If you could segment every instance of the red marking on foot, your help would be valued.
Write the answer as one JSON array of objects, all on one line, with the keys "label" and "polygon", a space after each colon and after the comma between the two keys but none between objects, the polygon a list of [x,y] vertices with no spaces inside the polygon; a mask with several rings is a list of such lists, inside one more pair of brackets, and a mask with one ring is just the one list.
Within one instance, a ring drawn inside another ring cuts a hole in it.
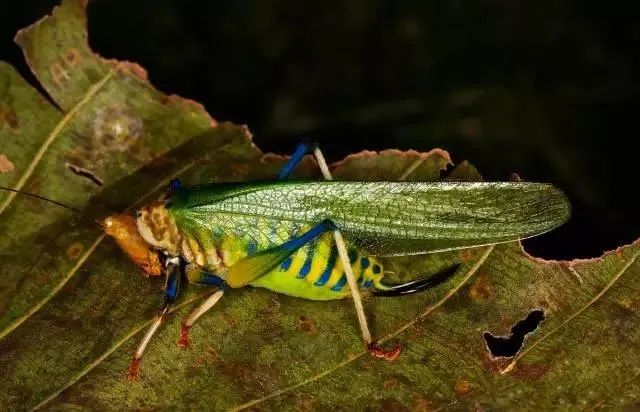
[{"label": "red marking on foot", "polygon": [[191,327],[183,324],[181,327],[181,331],[180,338],[177,344],[180,348],[185,349],[187,349],[190,345],[189,337],[190,329]]},{"label": "red marking on foot", "polygon": [[126,377],[128,381],[132,382],[136,382],[140,380],[140,376],[139,372],[140,368],[140,363],[141,359],[138,359],[134,358],[131,362],[128,369]]},{"label": "red marking on foot", "polygon": [[394,348],[390,350],[386,350],[376,343],[373,343],[369,345],[368,349],[372,356],[378,358],[383,359],[390,362],[396,360],[400,354],[402,350],[402,346],[398,345]]}]

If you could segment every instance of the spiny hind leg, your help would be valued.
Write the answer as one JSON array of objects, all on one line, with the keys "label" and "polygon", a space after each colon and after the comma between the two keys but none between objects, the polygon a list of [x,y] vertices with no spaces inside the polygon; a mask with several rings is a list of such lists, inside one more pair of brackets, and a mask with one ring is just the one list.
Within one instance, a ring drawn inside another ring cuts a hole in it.
[{"label": "spiny hind leg", "polygon": [[[362,300],[356,280],[353,272],[345,243],[340,231],[336,226],[333,230],[334,238],[350,289],[364,342],[373,356],[389,360],[394,360],[399,354],[402,348],[399,346],[389,351],[385,350],[372,340],[362,302]],[[332,176],[329,169],[323,154],[316,143],[308,141],[303,141],[296,149],[287,163],[281,170],[277,177],[278,180],[285,180],[299,164],[304,156],[304,155],[313,153],[325,180],[332,180]]]},{"label": "spiny hind leg", "polygon": [[[357,283],[350,263],[346,246],[343,238],[338,228],[334,224],[333,232],[335,241],[345,274],[353,299],[363,339],[368,348],[371,348],[373,344]],[[324,157],[317,144],[306,141],[303,141],[297,148],[287,163],[281,170],[277,177],[278,180],[286,179],[300,162],[304,155],[312,153],[316,159],[325,180],[332,180],[332,177]]]},{"label": "spiny hind leg", "polygon": [[358,286],[354,275],[344,240],[340,231],[337,228],[334,232],[334,238],[338,252],[353,299],[354,304],[364,342],[372,356],[390,361],[395,360],[399,355],[401,351],[401,346],[397,346],[391,350],[387,350],[381,347],[377,342],[373,341],[369,330],[367,320]]},{"label": "spiny hind leg", "polygon": [[[338,228],[334,229],[334,239],[345,273],[346,278],[351,292],[363,339],[370,353],[375,357],[391,361],[395,360],[399,356],[401,349],[400,345],[390,350],[383,349],[378,343],[373,341],[369,329],[367,320],[358,286],[353,272],[344,239]],[[316,144],[313,148],[313,153],[325,180],[332,180],[332,176],[325,159],[319,147]]]}]

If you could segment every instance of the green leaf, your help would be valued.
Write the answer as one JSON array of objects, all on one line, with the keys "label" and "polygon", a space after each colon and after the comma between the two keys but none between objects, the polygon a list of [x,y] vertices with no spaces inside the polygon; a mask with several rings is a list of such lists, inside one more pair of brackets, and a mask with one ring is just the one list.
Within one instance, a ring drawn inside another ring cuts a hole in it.
[{"label": "green leaf", "polygon": [[[517,243],[425,256],[389,259],[386,263],[397,281],[432,273],[458,259],[464,263],[457,275],[436,289],[403,298],[366,300],[365,306],[374,334],[387,344],[400,343],[405,350],[395,362],[378,361],[364,351],[351,301],[310,302],[251,288],[233,290],[192,328],[192,348],[184,352],[176,346],[180,321],[208,289],[190,288],[151,344],[142,364],[142,381],[133,384],[123,379],[134,347],[160,305],[162,281],[144,279],[113,242],[84,219],[56,206],[1,192],[0,197],[0,363],[2,371],[1,409],[166,409],[368,409],[425,410],[442,408],[547,409],[638,408],[640,400],[639,315],[640,241],[590,261],[552,262],[529,257]],[[153,90],[139,66],[98,58],[87,46],[83,1],[70,0],[18,36],[30,66],[55,105],[40,95],[6,64],[0,65],[0,184],[33,192],[83,208],[91,218],[122,210],[157,194],[172,177],[179,176],[187,183],[229,180],[250,180],[273,177],[284,158],[262,154],[250,141],[247,129],[229,124],[216,124],[199,105]],[[379,179],[436,180],[452,161],[447,153],[437,149],[429,153],[388,151],[354,154],[332,167],[338,179]],[[505,335],[534,309],[544,310],[545,319],[512,358],[494,358],[489,353],[482,334]],[[447,175],[453,180],[476,179],[478,173],[465,161]],[[300,177],[318,177],[312,161],[307,159],[298,173]],[[89,170],[103,185],[72,172],[67,163]]]}]

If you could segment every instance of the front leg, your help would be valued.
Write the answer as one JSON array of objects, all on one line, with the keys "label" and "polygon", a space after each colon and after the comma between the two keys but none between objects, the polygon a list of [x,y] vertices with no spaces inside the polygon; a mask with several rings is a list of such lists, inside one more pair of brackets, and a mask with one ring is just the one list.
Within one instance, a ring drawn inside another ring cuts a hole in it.
[{"label": "front leg", "polygon": [[171,304],[175,301],[179,294],[182,278],[180,257],[172,257],[167,259],[165,265],[166,279],[164,303],[152,324],[143,338],[140,342],[135,352],[129,367],[127,375],[127,379],[131,381],[136,381],[140,379],[139,374],[140,364],[145,350],[153,336],[159,328],[170,309]]},{"label": "front leg", "polygon": [[204,302],[197,307],[182,321],[181,326],[180,338],[176,344],[183,349],[190,347],[189,336],[191,328],[197,319],[212,308],[222,297],[226,288],[226,282],[219,276],[193,264],[188,264],[185,269],[186,276],[190,283],[203,286],[213,286],[218,289],[211,293]]}]

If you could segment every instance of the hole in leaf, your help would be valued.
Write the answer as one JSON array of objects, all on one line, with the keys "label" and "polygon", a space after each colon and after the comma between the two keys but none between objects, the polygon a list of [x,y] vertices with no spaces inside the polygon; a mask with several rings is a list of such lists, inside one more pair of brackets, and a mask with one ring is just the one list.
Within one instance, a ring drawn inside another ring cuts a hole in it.
[{"label": "hole in leaf", "polygon": [[103,180],[89,170],[75,165],[70,163],[65,164],[70,171],[77,175],[88,179],[98,186],[103,186]]},{"label": "hole in leaf", "polygon": [[489,332],[484,332],[483,337],[492,356],[497,357],[513,357],[520,349],[525,339],[526,335],[536,330],[540,324],[545,318],[543,310],[533,310],[528,314],[526,318],[516,323],[511,329],[511,334],[509,337],[495,336]]}]

